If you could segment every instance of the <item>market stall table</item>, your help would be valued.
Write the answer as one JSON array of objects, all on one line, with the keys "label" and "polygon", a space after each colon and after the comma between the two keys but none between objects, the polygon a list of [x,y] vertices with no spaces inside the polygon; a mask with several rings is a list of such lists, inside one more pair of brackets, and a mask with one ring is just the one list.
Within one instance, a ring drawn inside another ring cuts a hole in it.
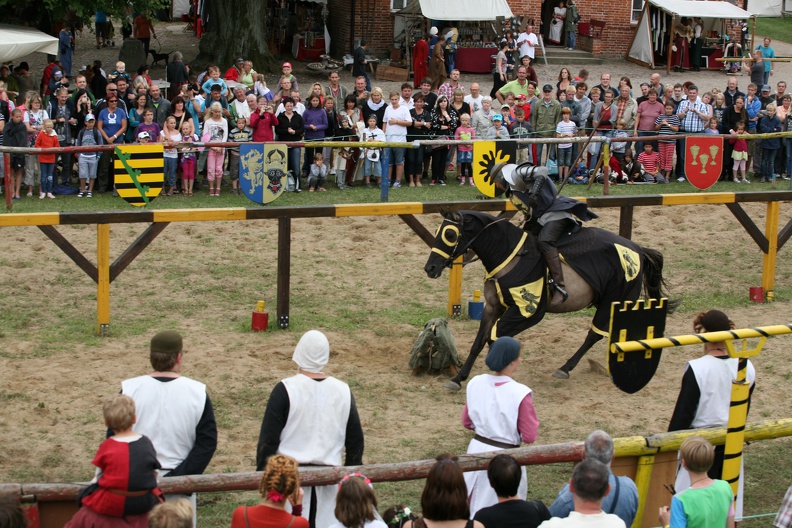
[{"label": "market stall table", "polygon": [[494,58],[497,54],[497,48],[493,47],[461,47],[457,49],[456,56],[455,65],[461,72],[472,73],[489,73],[493,71]]},{"label": "market stall table", "polygon": [[326,54],[325,45],[325,41],[324,37],[316,36],[313,39],[310,48],[304,33],[302,34],[296,34],[293,36],[292,53],[296,60],[300,61],[307,60],[318,61],[321,55]]}]

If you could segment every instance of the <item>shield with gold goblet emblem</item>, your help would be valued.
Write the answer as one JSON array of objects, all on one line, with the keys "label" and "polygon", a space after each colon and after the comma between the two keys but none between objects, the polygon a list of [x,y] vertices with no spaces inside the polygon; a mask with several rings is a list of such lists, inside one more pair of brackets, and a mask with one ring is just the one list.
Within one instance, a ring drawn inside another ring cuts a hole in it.
[{"label": "shield with gold goblet emblem", "polygon": [[723,138],[700,134],[688,136],[685,140],[685,146],[687,154],[685,161],[685,173],[689,182],[696,188],[704,190],[715,184],[720,177],[723,165]]}]

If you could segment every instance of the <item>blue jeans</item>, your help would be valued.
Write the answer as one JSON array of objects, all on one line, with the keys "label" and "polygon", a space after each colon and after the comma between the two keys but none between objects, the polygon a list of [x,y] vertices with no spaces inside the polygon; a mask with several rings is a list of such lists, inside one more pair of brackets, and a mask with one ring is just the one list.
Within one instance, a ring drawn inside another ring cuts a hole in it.
[{"label": "blue jeans", "polygon": [[[770,71],[765,71],[764,75],[763,79],[764,78],[763,84],[767,85],[769,84],[770,76]],[[761,87],[759,87],[759,90],[761,90]]]},{"label": "blue jeans", "polygon": [[178,157],[174,158],[164,157],[164,166],[165,180],[169,187],[176,187],[176,173],[178,165]]},{"label": "blue jeans", "polygon": [[294,190],[300,189],[300,170],[301,148],[297,147],[288,147],[288,159],[289,181],[287,185],[287,189]]},{"label": "blue jeans", "polygon": [[444,58],[446,59],[447,72],[448,76],[455,68],[455,62],[456,52],[446,51]]},{"label": "blue jeans", "polygon": [[40,177],[41,193],[51,193],[53,189],[53,178],[55,163],[40,163]]},{"label": "blue jeans", "polygon": [[777,149],[772,149],[762,148],[762,158],[761,162],[762,169],[761,173],[762,177],[767,179],[771,181],[773,179],[775,158],[776,158]]},{"label": "blue jeans", "polygon": [[367,69],[363,75],[365,77],[366,85],[366,91],[370,93],[372,89],[371,82],[368,73]]},{"label": "blue jeans", "polygon": [[573,49],[575,48],[576,42],[576,37],[574,29],[573,31],[567,31],[567,47]]}]

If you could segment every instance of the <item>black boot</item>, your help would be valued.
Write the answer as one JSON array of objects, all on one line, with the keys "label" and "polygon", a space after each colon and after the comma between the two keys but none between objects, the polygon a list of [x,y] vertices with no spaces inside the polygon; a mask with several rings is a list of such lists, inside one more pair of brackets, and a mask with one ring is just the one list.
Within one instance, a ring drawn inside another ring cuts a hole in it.
[{"label": "black boot", "polygon": [[542,254],[547,264],[553,283],[554,291],[551,299],[549,305],[553,306],[561,304],[567,300],[568,296],[565,287],[561,262],[559,258],[558,250],[555,248]]}]

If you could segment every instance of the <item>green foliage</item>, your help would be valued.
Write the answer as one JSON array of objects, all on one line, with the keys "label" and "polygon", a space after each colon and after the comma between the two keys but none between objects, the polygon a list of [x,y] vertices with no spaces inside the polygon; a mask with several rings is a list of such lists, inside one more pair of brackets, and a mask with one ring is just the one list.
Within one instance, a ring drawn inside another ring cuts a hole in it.
[{"label": "green foliage", "polygon": [[774,40],[785,42],[792,42],[792,18],[782,17],[762,17],[756,19],[756,31],[757,45],[761,43],[760,37],[769,36]]}]

